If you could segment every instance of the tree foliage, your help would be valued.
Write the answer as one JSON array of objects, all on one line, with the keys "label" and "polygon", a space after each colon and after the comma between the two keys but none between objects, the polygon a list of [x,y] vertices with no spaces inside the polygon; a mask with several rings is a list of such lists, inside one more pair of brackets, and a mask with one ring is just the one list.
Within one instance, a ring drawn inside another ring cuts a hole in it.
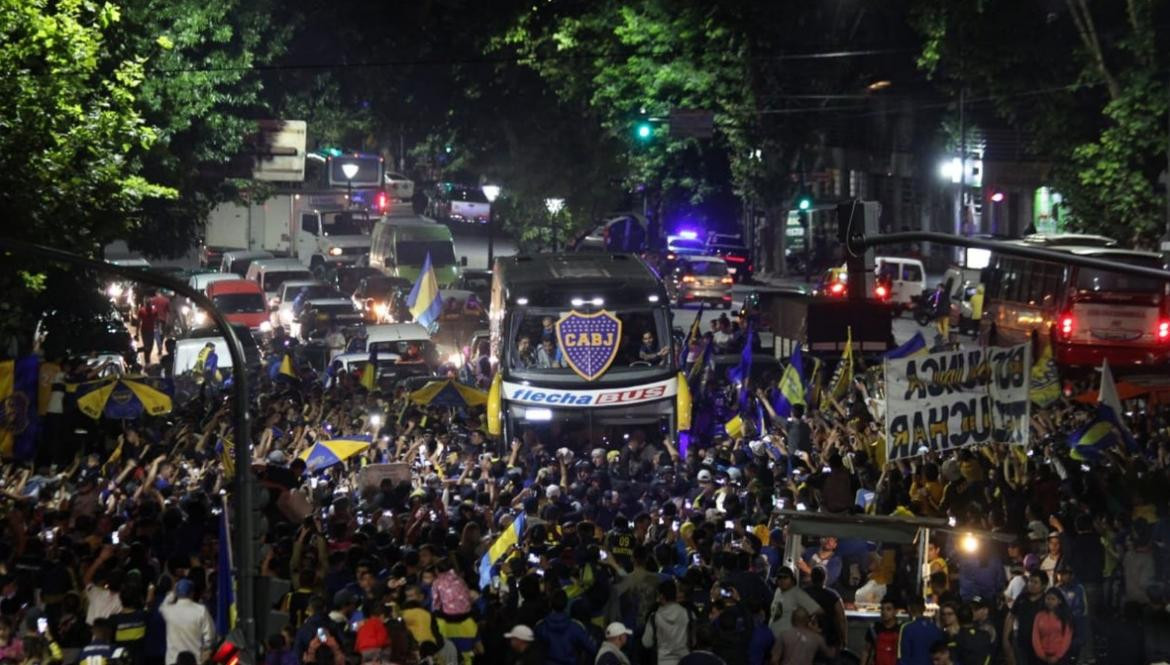
[{"label": "tree foliage", "polygon": [[914,22],[924,38],[919,63],[948,91],[965,85],[974,99],[989,99],[996,114],[1031,137],[1033,150],[1051,161],[1053,185],[1063,193],[1077,228],[1140,243],[1154,239],[1163,227],[1164,206],[1157,191],[1157,178],[1165,167],[1167,97],[1165,39],[1156,29],[1169,18],[1165,1],[1133,0],[1094,4],[1084,0],[1042,3],[1021,3],[1004,0],[922,0],[915,5]]}]

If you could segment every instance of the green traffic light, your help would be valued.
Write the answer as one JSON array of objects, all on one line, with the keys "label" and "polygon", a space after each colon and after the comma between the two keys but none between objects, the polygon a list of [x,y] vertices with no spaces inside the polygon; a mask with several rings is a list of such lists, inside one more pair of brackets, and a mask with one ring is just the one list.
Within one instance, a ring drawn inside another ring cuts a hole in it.
[{"label": "green traffic light", "polygon": [[638,138],[642,140],[646,140],[650,138],[652,134],[652,129],[649,123],[640,123],[636,129],[636,134]]},{"label": "green traffic light", "polygon": [[810,210],[812,203],[810,198],[806,197],[801,197],[798,201],[798,207],[800,211],[806,211]]}]

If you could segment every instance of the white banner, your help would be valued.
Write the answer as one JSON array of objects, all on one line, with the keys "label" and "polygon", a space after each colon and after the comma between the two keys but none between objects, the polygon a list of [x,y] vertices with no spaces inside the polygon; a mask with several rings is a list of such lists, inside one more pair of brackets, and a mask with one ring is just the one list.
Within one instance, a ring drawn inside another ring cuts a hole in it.
[{"label": "white banner", "polygon": [[673,377],[669,379],[648,384],[619,388],[584,390],[572,390],[535,387],[506,381],[502,383],[502,397],[506,401],[529,405],[563,408],[579,408],[626,405],[675,397],[678,391],[677,378]]},{"label": "white banner", "polygon": [[1012,347],[991,347],[971,350],[951,351],[885,361],[887,459],[892,460],[917,456],[930,452],[944,452],[967,446],[993,443],[1028,444],[1029,430],[1030,344],[1024,344]]}]

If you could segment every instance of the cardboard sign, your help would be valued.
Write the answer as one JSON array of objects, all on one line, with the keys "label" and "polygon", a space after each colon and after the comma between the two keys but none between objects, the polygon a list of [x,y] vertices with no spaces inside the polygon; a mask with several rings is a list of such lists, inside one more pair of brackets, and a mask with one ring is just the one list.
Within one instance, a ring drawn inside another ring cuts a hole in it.
[{"label": "cardboard sign", "polygon": [[372,487],[376,488],[380,487],[382,480],[389,478],[395,485],[411,482],[410,464],[400,462],[384,464],[371,464],[361,469],[359,473],[359,488]]}]

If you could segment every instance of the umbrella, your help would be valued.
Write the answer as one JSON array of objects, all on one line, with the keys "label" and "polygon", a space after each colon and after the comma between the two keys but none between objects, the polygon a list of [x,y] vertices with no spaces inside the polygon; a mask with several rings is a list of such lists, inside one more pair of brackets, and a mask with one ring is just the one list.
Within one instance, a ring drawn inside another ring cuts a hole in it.
[{"label": "umbrella", "polygon": [[103,416],[113,419],[135,419],[145,415],[155,416],[169,413],[172,409],[172,398],[162,390],[148,383],[147,377],[124,377],[105,382],[95,382],[91,390],[77,399],[78,409],[95,420]]},{"label": "umbrella", "polygon": [[371,444],[371,436],[365,435],[333,439],[318,442],[300,454],[300,459],[304,460],[308,471],[313,473],[339,463],[366,450]]},{"label": "umbrella", "polygon": [[449,379],[447,380],[430,382],[421,388],[410,393],[410,401],[421,405],[459,408],[483,405],[487,402],[487,393]]}]

